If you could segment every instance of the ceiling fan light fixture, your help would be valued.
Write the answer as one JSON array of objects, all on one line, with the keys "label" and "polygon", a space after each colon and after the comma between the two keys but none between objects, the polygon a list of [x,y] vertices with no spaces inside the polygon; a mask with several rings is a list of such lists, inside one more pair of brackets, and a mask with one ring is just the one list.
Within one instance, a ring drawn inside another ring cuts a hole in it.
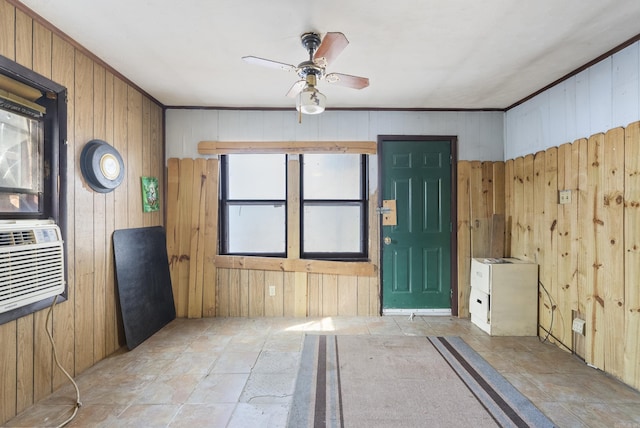
[{"label": "ceiling fan light fixture", "polygon": [[314,86],[306,85],[296,98],[296,109],[303,114],[311,115],[320,114],[325,110],[326,102],[326,96],[317,90]]}]

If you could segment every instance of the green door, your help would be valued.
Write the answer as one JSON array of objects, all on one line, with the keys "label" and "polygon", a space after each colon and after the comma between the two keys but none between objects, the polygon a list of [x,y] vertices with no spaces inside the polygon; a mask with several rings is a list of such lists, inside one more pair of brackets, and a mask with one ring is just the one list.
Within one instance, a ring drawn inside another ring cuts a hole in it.
[{"label": "green door", "polygon": [[381,176],[382,200],[396,200],[397,225],[393,226],[382,226],[382,301],[383,311],[391,309],[427,310],[451,309],[451,247],[452,239],[451,216],[451,197],[452,193],[451,167],[452,139],[433,140],[426,137],[420,140],[399,140],[394,137],[381,137]]}]

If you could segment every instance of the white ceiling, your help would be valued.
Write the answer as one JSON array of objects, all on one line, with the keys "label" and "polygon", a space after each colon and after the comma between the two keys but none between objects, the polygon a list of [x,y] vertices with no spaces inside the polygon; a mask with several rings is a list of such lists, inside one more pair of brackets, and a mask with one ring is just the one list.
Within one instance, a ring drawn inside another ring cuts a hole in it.
[{"label": "white ceiling", "polygon": [[343,32],[351,43],[328,67],[327,71],[370,77],[370,86],[362,90],[338,87],[323,81],[318,87],[327,97],[327,108],[506,108],[616,47],[640,33],[640,0],[316,0],[21,0],[25,4],[166,106],[189,106],[294,108],[294,101],[284,95],[298,78],[296,74],[245,63],[240,57],[252,55],[295,65],[308,58],[298,36],[304,32]]}]

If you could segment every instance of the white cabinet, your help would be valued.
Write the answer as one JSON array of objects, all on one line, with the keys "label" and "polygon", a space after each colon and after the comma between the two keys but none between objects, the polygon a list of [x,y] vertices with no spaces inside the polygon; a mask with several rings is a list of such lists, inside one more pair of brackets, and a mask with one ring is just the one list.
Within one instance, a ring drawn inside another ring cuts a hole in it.
[{"label": "white cabinet", "polygon": [[503,263],[492,263],[484,259],[472,259],[471,270],[471,287],[469,307],[471,315],[471,321],[483,330],[493,336],[537,336],[538,302],[538,268],[537,264],[511,258],[505,258]]}]

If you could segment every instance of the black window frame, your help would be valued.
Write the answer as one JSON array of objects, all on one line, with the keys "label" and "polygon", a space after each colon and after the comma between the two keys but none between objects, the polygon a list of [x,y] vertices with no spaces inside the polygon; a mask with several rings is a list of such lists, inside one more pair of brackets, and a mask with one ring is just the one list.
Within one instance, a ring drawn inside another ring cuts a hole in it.
[{"label": "black window frame", "polygon": [[[360,165],[361,169],[360,180],[360,199],[306,199],[304,195],[304,154],[300,154],[300,174],[299,178],[300,184],[300,240],[299,245],[301,259],[312,259],[338,261],[368,261],[368,230],[369,226],[368,221],[369,214],[368,185],[369,181],[368,162],[368,156],[365,154],[360,154]],[[305,206],[359,206],[361,215],[360,222],[360,252],[319,252],[305,251],[304,244],[304,229],[305,221],[304,216]]]},{"label": "black window frame", "polygon": [[[67,136],[67,88],[21,65],[10,59],[0,55],[0,73],[16,81],[37,89],[43,93],[42,97],[34,102],[46,108],[46,113],[44,117],[44,190],[41,213],[0,213],[0,220],[41,219],[52,219],[59,226],[63,240],[67,238],[67,209],[66,205],[67,195],[67,152],[66,148]],[[54,296],[4,313],[0,314],[0,324],[6,323],[43,309],[53,304]],[[65,289],[58,299],[58,303],[68,299],[67,269],[67,245],[64,245],[65,281]]]},{"label": "black window frame", "polygon": [[[250,256],[282,258],[287,258],[288,240],[288,232],[287,228],[288,220],[287,198],[288,192],[288,180],[285,179],[284,199],[229,199],[229,191],[228,160],[230,155],[220,155],[220,168],[221,174],[220,185],[219,216],[220,255]],[[284,252],[248,252],[236,253],[229,251],[229,230],[228,207],[233,206],[264,206],[283,205],[285,213],[285,220]],[[287,155],[283,153],[285,160],[285,178],[288,177],[288,168]]]}]

